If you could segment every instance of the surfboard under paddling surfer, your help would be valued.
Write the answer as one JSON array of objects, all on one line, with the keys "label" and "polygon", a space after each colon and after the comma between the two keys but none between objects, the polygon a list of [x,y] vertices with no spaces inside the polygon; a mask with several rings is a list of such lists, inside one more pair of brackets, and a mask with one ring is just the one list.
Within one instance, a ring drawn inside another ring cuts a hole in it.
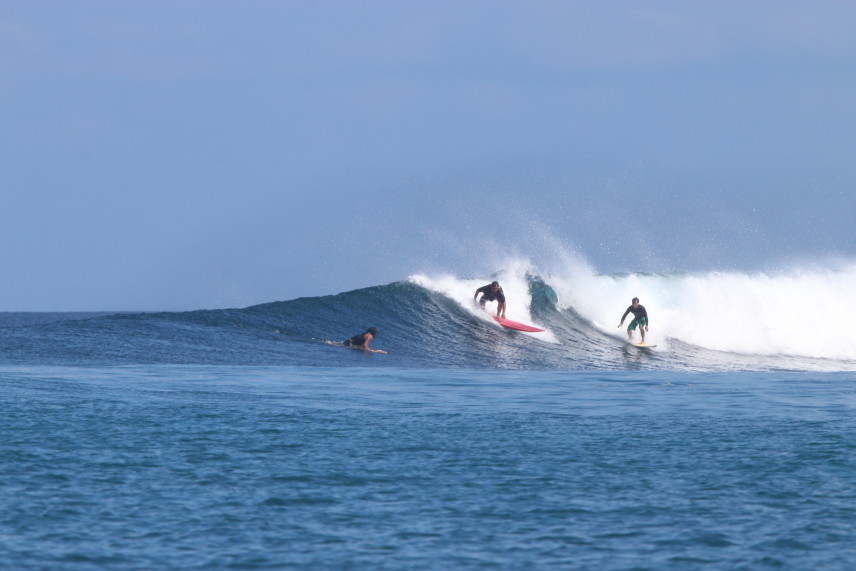
[{"label": "surfboard under paddling surfer", "polygon": [[648,316],[647,311],[644,306],[640,305],[638,297],[634,297],[631,304],[622,316],[619,328],[623,325],[626,317],[629,313],[633,313],[635,318],[629,323],[627,330],[628,338],[632,340],[632,333],[638,326],[640,331],[643,345],[645,342],[645,334],[648,329]]},{"label": "surfboard under paddling surfer", "polygon": [[342,342],[343,346],[363,349],[365,351],[380,353],[385,353],[385,351],[372,349],[369,347],[369,343],[377,336],[377,329],[374,327],[369,327],[365,332],[356,335]]},{"label": "surfboard under paddling surfer", "polygon": [[479,303],[482,309],[485,309],[485,305],[487,301],[498,301],[496,316],[501,319],[505,319],[506,307],[506,301],[503,290],[496,280],[491,283],[477,289],[473,299],[476,299],[481,292],[482,296],[479,300]]}]

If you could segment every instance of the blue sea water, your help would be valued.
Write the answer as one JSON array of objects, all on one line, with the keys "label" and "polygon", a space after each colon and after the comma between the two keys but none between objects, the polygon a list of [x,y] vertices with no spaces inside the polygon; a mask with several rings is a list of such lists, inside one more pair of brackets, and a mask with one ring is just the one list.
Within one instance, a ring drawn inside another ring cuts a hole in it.
[{"label": "blue sea water", "polygon": [[[568,300],[566,283],[525,274],[522,293],[509,291],[511,317],[540,324],[545,334],[525,334],[502,329],[471,306],[469,281],[421,278],[320,298],[305,298],[242,309],[150,314],[3,314],[0,323],[0,567],[14,569],[174,568],[463,569],[567,568],[572,569],[849,569],[856,557],[856,368],[850,355],[829,355],[809,344],[807,353],[776,352],[791,341],[781,337],[742,353],[697,344],[668,320],[682,305],[675,292],[687,277],[627,276],[610,280],[656,281],[662,289],[646,292],[656,350],[640,350],[627,344],[615,326],[625,306],[619,303],[607,325]],[[370,324],[381,330],[374,344],[389,355],[369,354],[324,343],[352,335]],[[743,343],[756,342],[747,323],[764,317],[747,315]]]}]

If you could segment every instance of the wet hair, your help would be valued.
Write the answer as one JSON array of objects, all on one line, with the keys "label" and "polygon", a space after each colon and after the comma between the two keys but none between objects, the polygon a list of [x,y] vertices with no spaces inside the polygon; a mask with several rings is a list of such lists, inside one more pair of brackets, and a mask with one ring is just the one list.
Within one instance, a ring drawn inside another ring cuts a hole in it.
[{"label": "wet hair", "polygon": [[499,286],[499,283],[497,281],[493,281],[491,284],[491,286]]},{"label": "wet hair", "polygon": [[632,304],[634,302],[639,302],[639,298],[638,297],[634,297],[632,300]]},{"label": "wet hair", "polygon": [[376,336],[377,336],[377,330],[375,327],[371,327],[367,329],[366,333],[370,333],[373,337]]}]

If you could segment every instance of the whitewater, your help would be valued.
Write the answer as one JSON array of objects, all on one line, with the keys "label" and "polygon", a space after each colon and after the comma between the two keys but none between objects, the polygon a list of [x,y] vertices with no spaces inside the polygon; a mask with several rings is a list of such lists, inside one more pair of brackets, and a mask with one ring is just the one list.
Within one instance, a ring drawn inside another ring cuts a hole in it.
[{"label": "whitewater", "polygon": [[[840,263],[828,268],[810,266],[755,273],[720,272],[659,274],[639,273],[608,275],[598,273],[583,262],[557,274],[540,273],[530,262],[517,260],[508,269],[489,276],[503,283],[509,302],[509,317],[519,321],[533,320],[533,282],[543,283],[557,312],[565,317],[565,324],[577,320],[581,327],[590,326],[599,339],[624,338],[624,330],[615,328],[633,296],[648,308],[652,328],[648,338],[667,354],[671,348],[684,354],[693,349],[706,352],[708,366],[716,367],[711,351],[719,353],[724,364],[733,354],[749,367],[754,355],[759,363],[771,363],[769,358],[802,359],[804,367],[851,370],[856,362],[856,344],[849,338],[852,317],[845,311],[856,275],[856,263]],[[485,279],[461,279],[451,276],[431,277],[421,274],[410,277],[412,282],[453,299],[465,308],[472,308],[468,301]],[[554,334],[543,335],[544,341],[559,342]]]}]

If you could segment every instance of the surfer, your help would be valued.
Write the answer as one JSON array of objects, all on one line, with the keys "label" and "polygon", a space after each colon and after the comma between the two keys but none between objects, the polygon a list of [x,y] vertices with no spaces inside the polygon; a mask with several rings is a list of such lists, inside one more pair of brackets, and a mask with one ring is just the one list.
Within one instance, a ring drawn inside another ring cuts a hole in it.
[{"label": "surfer", "polygon": [[474,295],[474,300],[478,297],[480,293],[484,295],[478,300],[481,307],[483,310],[487,301],[498,301],[496,316],[501,319],[505,319],[506,305],[506,300],[502,289],[496,280],[493,282],[477,289]]},{"label": "surfer", "polygon": [[643,306],[639,304],[639,298],[634,297],[631,304],[622,316],[619,328],[623,325],[625,319],[629,313],[633,313],[634,317],[627,328],[628,338],[632,340],[632,331],[639,327],[642,339],[642,343],[645,343],[645,332],[648,331],[648,315],[646,310]]},{"label": "surfer", "polygon": [[370,327],[363,333],[358,334],[342,342],[343,345],[347,347],[361,348],[365,351],[383,353],[384,351],[371,349],[369,346],[370,341],[374,339],[377,335],[377,329],[374,327]]}]

